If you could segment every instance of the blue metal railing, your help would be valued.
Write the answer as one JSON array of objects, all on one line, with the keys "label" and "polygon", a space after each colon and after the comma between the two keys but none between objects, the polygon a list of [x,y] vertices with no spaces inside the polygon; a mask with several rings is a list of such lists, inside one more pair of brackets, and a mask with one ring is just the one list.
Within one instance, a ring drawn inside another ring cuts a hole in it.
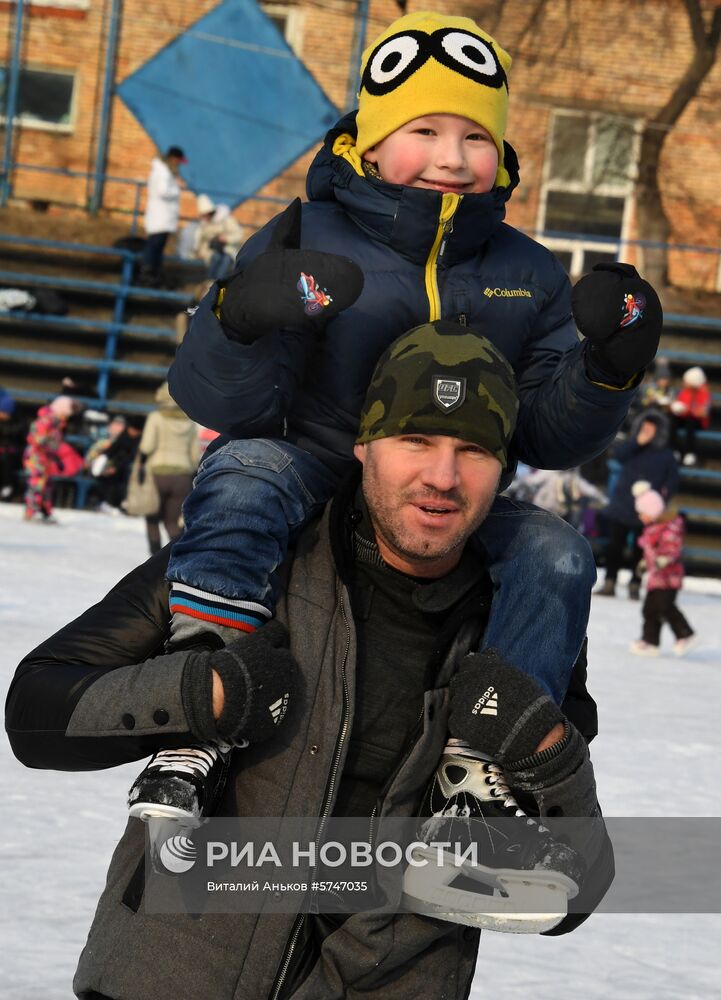
[{"label": "blue metal railing", "polygon": [[[16,310],[10,312],[0,312],[0,321],[4,319],[29,326],[56,327],[60,329],[64,328],[84,332],[94,332],[107,334],[113,326],[113,323],[99,319],[68,316],[48,315],[37,312],[23,312]],[[123,323],[122,328],[122,335],[134,338],[150,338],[154,340],[166,339],[175,342],[176,332],[172,327],[150,326],[128,323]]]},{"label": "blue metal railing", "polygon": [[[113,400],[111,406],[112,412],[146,415],[155,408],[155,404],[130,401]],[[21,389],[12,389],[13,398],[19,401],[43,404],[51,398],[52,394],[41,390]],[[106,401],[101,400],[97,397],[89,396],[77,396],[76,398],[87,407],[95,409],[103,409],[106,405]]]},{"label": "blue metal railing", "polygon": [[[0,206],[5,205],[12,192],[11,176],[14,171],[18,170],[91,180],[103,190],[106,183],[117,183],[135,187],[133,208],[129,210],[118,206],[113,206],[113,212],[132,215],[130,230],[132,235],[138,231],[138,223],[140,216],[143,189],[147,187],[147,181],[113,175],[102,172],[75,170],[68,168],[51,167],[15,162],[7,157],[0,166]],[[256,194],[244,200],[243,204],[254,201],[285,206],[289,200],[285,197]],[[232,204],[237,198],[237,193],[212,189],[207,189],[206,193],[217,201],[226,200]],[[101,208],[101,202],[98,198],[96,207],[92,198],[86,207],[91,213]],[[194,221],[194,217],[182,217],[182,221]],[[12,130],[6,130],[6,137],[10,134]]]},{"label": "blue metal railing", "polygon": [[[97,373],[96,395],[94,405],[105,408],[109,401],[109,381],[112,374],[127,374],[161,380],[165,377],[167,370],[164,366],[118,361],[117,354],[119,339],[126,331],[132,335],[160,333],[164,337],[174,337],[173,331],[124,323],[127,299],[139,296],[148,299],[163,301],[180,307],[186,302],[187,296],[173,292],[136,286],[132,285],[136,254],[129,250],[2,234],[0,243],[94,255],[98,257],[117,257],[120,263],[120,277],[117,283],[91,281],[87,280],[0,270],[0,284],[13,284],[21,286],[62,288],[113,296],[112,321],[87,320],[64,317],[47,317],[49,324],[56,327],[69,326],[101,330],[106,336],[103,359],[97,359],[2,347],[2,358],[11,361],[24,361],[39,364],[65,365],[72,362],[76,366],[85,367]],[[5,318],[28,323],[43,321],[42,314],[24,313],[6,313]]]},{"label": "blue metal railing", "polygon": [[[112,4],[105,57],[100,122],[96,155],[94,187],[88,206],[90,212],[95,215],[101,206],[104,188],[104,179],[102,175],[105,173],[114,81],[122,4],[122,0],[112,0]],[[136,224],[136,217],[134,213],[133,228]],[[136,209],[138,199],[136,194]]]},{"label": "blue metal railing", "polygon": [[[21,51],[25,0],[16,0],[16,11],[14,35],[8,78],[8,87],[5,108],[5,130],[3,160],[3,164],[7,164],[11,161],[14,136],[13,122],[16,114],[19,92],[19,84],[21,64]],[[0,183],[0,204],[5,205],[10,192],[10,177],[9,172],[3,171]]]}]

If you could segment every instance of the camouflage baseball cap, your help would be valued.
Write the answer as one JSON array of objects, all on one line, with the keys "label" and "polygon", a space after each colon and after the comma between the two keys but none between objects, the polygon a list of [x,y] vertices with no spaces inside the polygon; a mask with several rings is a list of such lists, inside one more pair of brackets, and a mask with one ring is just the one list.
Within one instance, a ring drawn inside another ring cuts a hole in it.
[{"label": "camouflage baseball cap", "polygon": [[489,340],[466,327],[447,321],[437,321],[414,328],[391,344],[378,361],[362,410],[357,443],[365,443],[381,438],[414,433],[451,436],[479,444],[493,454],[506,469],[508,460],[508,448],[515,426],[519,403],[513,370],[507,360]]}]

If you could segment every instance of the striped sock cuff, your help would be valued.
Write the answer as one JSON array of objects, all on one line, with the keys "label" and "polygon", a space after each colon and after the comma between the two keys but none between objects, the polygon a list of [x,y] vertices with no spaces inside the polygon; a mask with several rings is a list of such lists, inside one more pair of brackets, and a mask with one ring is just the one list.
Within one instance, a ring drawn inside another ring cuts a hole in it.
[{"label": "striped sock cuff", "polygon": [[181,583],[171,583],[170,610],[173,615],[182,614],[201,620],[232,628],[245,632],[253,632],[267,622],[272,616],[270,610],[256,602],[226,598]]}]

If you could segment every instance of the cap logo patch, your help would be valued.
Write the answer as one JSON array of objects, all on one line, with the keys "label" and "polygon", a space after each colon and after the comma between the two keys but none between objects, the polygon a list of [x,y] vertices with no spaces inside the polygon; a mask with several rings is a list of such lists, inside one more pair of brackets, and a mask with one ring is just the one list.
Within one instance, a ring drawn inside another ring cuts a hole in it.
[{"label": "cap logo patch", "polygon": [[297,288],[301,295],[304,311],[308,315],[315,315],[319,313],[333,301],[331,297],[326,290],[317,285],[315,278],[311,275],[301,272],[300,276],[297,283]]},{"label": "cap logo patch", "polygon": [[622,307],[623,315],[620,325],[621,328],[630,326],[638,320],[643,318],[646,302],[645,298],[642,294],[629,292],[624,295],[624,303]]},{"label": "cap logo patch", "polygon": [[434,376],[432,383],[432,398],[435,405],[444,412],[451,412],[461,406],[466,397],[466,378],[454,379],[441,376]]}]

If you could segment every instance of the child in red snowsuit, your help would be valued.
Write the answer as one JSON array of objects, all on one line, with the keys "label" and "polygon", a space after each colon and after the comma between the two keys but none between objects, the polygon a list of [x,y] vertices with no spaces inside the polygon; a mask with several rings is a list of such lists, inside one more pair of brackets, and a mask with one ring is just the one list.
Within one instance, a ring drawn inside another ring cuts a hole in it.
[{"label": "child in red snowsuit", "polygon": [[37,514],[47,522],[53,523],[50,477],[56,471],[57,452],[62,442],[65,426],[73,411],[73,400],[68,396],[59,396],[48,405],[41,407],[29,430],[26,447],[23,456],[23,466],[27,476],[27,482],[25,498],[25,520],[32,520]]},{"label": "child in red snowsuit", "polygon": [[699,367],[692,367],[683,374],[683,386],[669,407],[675,419],[675,432],[676,446],[682,453],[684,465],[696,465],[696,433],[698,429],[706,430],[710,425],[711,395],[704,370]]},{"label": "child in red snowsuit", "polygon": [[630,650],[637,655],[650,656],[658,655],[661,628],[664,622],[668,623],[677,638],[673,648],[676,655],[684,655],[694,643],[695,635],[687,620],[676,605],[676,597],[683,583],[684,570],[681,560],[684,531],[684,520],[680,515],[664,514],[665,504],[660,494],[653,490],[646,490],[635,499],[635,508],[645,528],[639,539],[638,543],[643,552],[647,570],[647,594],[642,608],[643,622],[643,637],[631,644]]}]

